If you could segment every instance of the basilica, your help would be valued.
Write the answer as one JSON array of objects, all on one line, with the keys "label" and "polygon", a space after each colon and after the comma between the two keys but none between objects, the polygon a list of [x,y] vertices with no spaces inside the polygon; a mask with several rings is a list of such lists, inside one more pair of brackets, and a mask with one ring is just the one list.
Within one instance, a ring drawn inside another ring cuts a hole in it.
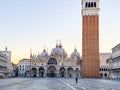
[{"label": "basilica", "polygon": [[49,55],[45,48],[43,51],[44,52],[40,52],[42,53],[38,55],[37,56],[32,54],[31,52],[30,57],[30,59],[24,59],[20,60],[18,67],[19,76],[34,77],[69,77],[67,78],[73,77],[77,77],[75,76],[80,77],[81,75],[81,61],[80,54],[77,50],[76,47],[73,52],[72,52],[70,57],[67,56],[67,53],[64,48],[63,48],[61,43],[57,43],[55,48],[52,49],[50,54]]}]

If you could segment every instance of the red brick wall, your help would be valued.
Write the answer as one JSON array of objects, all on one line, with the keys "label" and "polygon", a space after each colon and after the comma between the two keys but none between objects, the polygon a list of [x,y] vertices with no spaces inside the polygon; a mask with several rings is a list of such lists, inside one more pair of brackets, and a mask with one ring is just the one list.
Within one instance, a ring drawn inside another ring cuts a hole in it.
[{"label": "red brick wall", "polygon": [[98,78],[100,77],[99,70],[99,62],[100,64],[99,57],[99,16],[97,15],[93,15],[95,16],[83,16],[82,19],[82,77],[94,78]]}]

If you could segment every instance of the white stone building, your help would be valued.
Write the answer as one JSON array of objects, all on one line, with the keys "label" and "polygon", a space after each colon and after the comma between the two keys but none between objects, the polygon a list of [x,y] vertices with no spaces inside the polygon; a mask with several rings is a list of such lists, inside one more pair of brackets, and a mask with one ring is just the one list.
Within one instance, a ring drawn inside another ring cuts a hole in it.
[{"label": "white stone building", "polygon": [[112,48],[112,57],[107,60],[107,61],[109,64],[110,71],[109,74],[110,72],[109,78],[114,79],[120,79],[120,44],[116,45],[116,46]]},{"label": "white stone building", "polygon": [[30,59],[23,59],[19,61],[18,68],[18,76],[26,76],[26,72],[29,70],[30,66]]},{"label": "white stone building", "polygon": [[[26,59],[21,60],[19,63],[18,67],[19,71],[18,72],[20,76],[24,76],[41,77],[48,77],[46,76],[51,77],[76,77],[81,76],[80,69],[80,54],[78,53],[76,47],[73,53],[72,52],[71,57],[68,57],[66,52],[62,47],[61,42],[58,46],[58,44],[56,44],[56,47],[52,49],[50,54],[50,56],[44,48],[43,52],[41,54],[36,56],[37,55],[32,55],[32,54],[31,52],[30,59],[24,60]],[[19,70],[21,69],[22,71]],[[27,70],[26,68],[27,66]]]},{"label": "white stone building", "polygon": [[100,53],[100,74],[101,78],[108,78],[109,76],[109,64],[107,63],[107,59],[110,58],[112,54],[110,53]]},{"label": "white stone building", "polygon": [[1,51],[2,53],[6,55],[7,59],[7,65],[8,73],[8,77],[11,77],[13,72],[13,67],[11,61],[11,51],[8,51],[7,48],[7,46],[4,51]]},{"label": "white stone building", "polygon": [[7,56],[1,52],[0,53],[0,78],[6,77],[8,73],[7,64]]}]

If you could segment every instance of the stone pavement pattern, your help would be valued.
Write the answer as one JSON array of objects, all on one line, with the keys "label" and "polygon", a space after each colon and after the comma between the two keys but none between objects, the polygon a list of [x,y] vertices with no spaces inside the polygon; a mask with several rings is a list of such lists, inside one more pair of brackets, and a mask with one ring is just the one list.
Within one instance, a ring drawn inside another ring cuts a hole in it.
[{"label": "stone pavement pattern", "polygon": [[120,90],[120,81],[105,80],[101,79],[79,79],[78,83],[76,83],[74,78],[67,78],[69,79],[61,78],[10,78],[6,79],[0,79],[0,90]]}]

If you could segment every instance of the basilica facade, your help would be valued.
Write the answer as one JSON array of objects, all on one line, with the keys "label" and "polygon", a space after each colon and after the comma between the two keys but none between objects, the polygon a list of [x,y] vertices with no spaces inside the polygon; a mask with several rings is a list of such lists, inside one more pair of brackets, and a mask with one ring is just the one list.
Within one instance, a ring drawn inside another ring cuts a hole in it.
[{"label": "basilica facade", "polygon": [[69,77],[67,78],[72,77],[80,77],[81,75],[81,61],[80,54],[77,50],[76,47],[73,52],[72,52],[70,57],[67,56],[67,52],[65,50],[62,46],[60,42],[59,44],[56,44],[56,47],[52,49],[50,54],[49,56],[48,52],[44,49],[42,53],[36,56],[31,53],[30,58],[31,59],[28,59],[20,60],[18,67],[19,69],[19,73],[18,71],[19,76],[34,77]]}]

